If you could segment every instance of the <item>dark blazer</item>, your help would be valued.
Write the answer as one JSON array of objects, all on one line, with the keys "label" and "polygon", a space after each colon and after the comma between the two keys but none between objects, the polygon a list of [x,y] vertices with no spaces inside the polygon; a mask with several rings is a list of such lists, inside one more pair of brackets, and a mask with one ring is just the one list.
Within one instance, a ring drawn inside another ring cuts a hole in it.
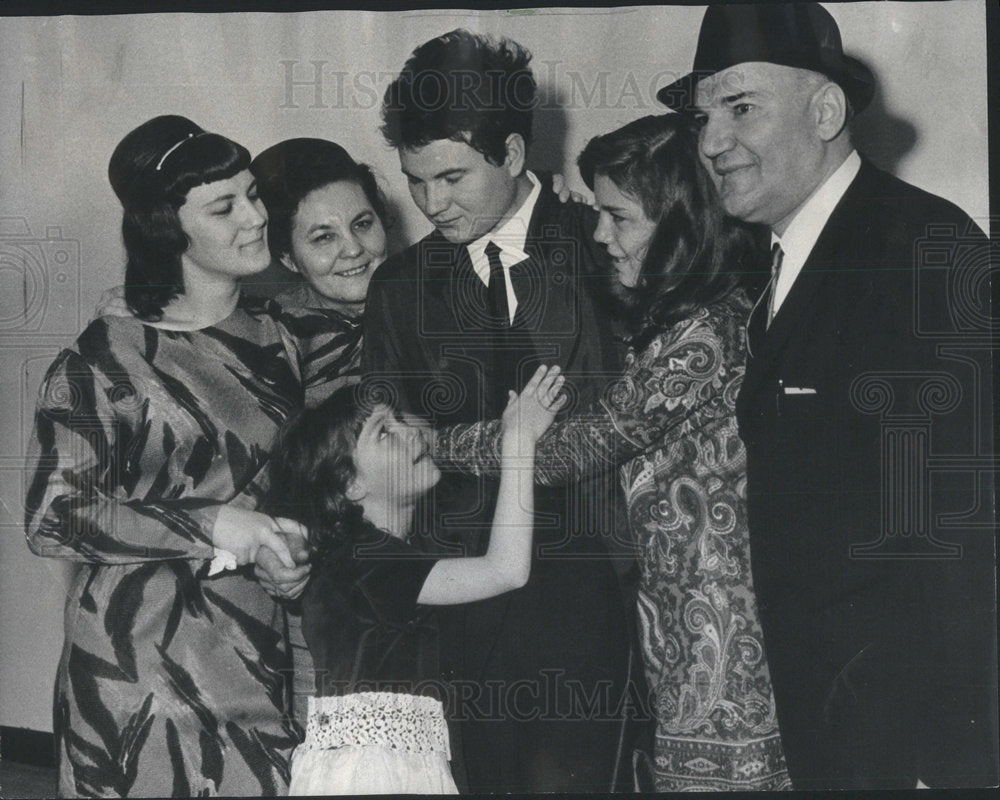
[{"label": "dark blazer", "polygon": [[[519,305],[507,340],[499,345],[487,322],[487,289],[474,272],[465,246],[450,243],[436,231],[381,266],[373,277],[366,305],[363,372],[391,392],[398,404],[431,419],[438,426],[501,416],[508,388],[521,388],[538,363],[561,365],[580,403],[591,403],[604,383],[620,374],[623,352],[613,334],[610,316],[600,303],[602,281],[609,271],[604,251],[593,242],[594,212],[585,206],[559,203],[546,176],[538,176],[544,184],[529,224],[525,250],[530,257],[510,270]],[[505,686],[522,679],[536,681],[549,669],[591,691],[603,682],[615,692],[624,688],[629,649],[625,605],[607,552],[618,534],[617,495],[607,475],[570,488],[536,488],[535,555],[528,585],[518,591],[442,613],[442,642],[459,639],[459,650],[441,656],[453,680],[483,686],[494,680]],[[508,708],[502,720],[469,720],[460,727],[468,780],[457,774],[460,787],[474,791],[509,792],[552,789],[606,791],[612,788],[621,724],[577,718],[555,723],[521,720]],[[486,550],[495,501],[497,482],[447,473],[435,491],[424,519],[433,539],[424,545],[437,553],[480,554]],[[577,777],[546,785],[539,763]]]},{"label": "dark blazer", "polygon": [[907,184],[865,163],[832,215],[768,331],[759,310],[748,326],[752,351],[736,411],[748,455],[748,506],[754,579],[790,775],[796,788],[913,786],[917,777],[934,786],[996,784],[996,639],[991,484],[975,457],[990,452],[991,387],[988,327],[988,241],[965,213],[952,204]]},{"label": "dark blazer", "polygon": [[[384,263],[373,277],[366,305],[366,337],[362,365],[365,372],[393,370],[393,380],[416,410],[425,409],[439,424],[480,419],[484,412],[494,413],[504,405],[479,383],[481,378],[492,377],[493,338],[484,328],[486,289],[474,272],[465,245],[451,244],[437,230]],[[599,373],[614,377],[625,352],[614,336],[609,311],[599,302],[610,267],[603,249],[592,240],[597,217],[588,206],[560,202],[551,189],[550,177],[538,174],[543,186],[529,225],[526,248],[530,258],[511,268],[511,277],[518,300],[511,348],[533,345],[539,360],[589,376],[579,388],[581,402],[593,398],[602,385]],[[419,396],[431,379],[441,395]],[[462,391],[453,392],[452,377],[461,383]],[[525,364],[523,377],[530,377],[530,364]]]}]

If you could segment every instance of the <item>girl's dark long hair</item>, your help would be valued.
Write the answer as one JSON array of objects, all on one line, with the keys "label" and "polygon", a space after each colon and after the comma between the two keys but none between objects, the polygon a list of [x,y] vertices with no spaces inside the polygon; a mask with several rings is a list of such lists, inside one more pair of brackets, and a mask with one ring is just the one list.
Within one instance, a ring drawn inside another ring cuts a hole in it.
[{"label": "girl's dark long hair", "polygon": [[699,160],[697,127],[689,117],[677,113],[640,118],[608,134],[591,139],[577,160],[584,181],[593,190],[596,175],[606,175],[622,192],[638,201],[647,217],[656,223],[642,264],[640,281],[634,289],[615,287],[624,299],[631,346],[641,351],[657,333],[690,316],[692,312],[728,296],[754,278],[761,261],[761,230],[726,216],[711,179]]},{"label": "girl's dark long hair", "polygon": [[269,491],[265,506],[268,513],[298,521],[309,529],[309,545],[315,556],[314,563],[343,555],[361,530],[371,527],[363,521],[362,507],[347,498],[347,489],[356,475],[353,455],[358,435],[373,406],[365,398],[361,385],[341,387],[316,407],[303,410],[286,422],[280,432],[269,462]]},{"label": "girl's dark long hair", "polygon": [[125,298],[132,311],[141,319],[155,321],[161,318],[165,305],[184,291],[181,258],[190,243],[183,230],[177,213],[193,187],[232,177],[250,166],[250,154],[244,147],[218,134],[207,133],[189,119],[174,114],[152,118],[126,135],[115,149],[109,163],[109,180],[123,207],[122,235],[126,253]]}]

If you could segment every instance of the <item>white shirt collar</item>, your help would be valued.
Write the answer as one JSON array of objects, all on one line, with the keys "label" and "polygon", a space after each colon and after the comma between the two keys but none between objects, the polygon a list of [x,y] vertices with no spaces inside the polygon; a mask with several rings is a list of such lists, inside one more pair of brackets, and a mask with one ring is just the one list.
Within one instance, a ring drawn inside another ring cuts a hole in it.
[{"label": "white shirt collar", "polygon": [[540,193],[541,185],[537,177],[530,171],[525,172],[532,185],[531,192],[516,212],[500,226],[495,228],[479,239],[466,245],[475,272],[485,285],[489,286],[490,266],[485,251],[487,244],[492,241],[500,248],[499,257],[503,268],[510,320],[512,326],[518,303],[510,275],[510,267],[529,258],[525,250],[529,223]]},{"label": "white shirt collar", "polygon": [[856,150],[852,150],[846,159],[810,197],[799,210],[781,237],[772,233],[771,241],[780,243],[784,255],[778,282],[774,289],[774,308],[776,312],[787,295],[835,208],[860,170],[861,160]]},{"label": "white shirt collar", "polygon": [[485,252],[486,246],[491,240],[501,249],[500,258],[506,274],[511,266],[528,258],[525,248],[529,223],[541,189],[540,180],[530,171],[526,171],[526,175],[532,184],[531,192],[515,213],[500,226],[491,230],[482,237],[467,245],[472,264],[478,276],[487,284],[489,280],[489,264]]}]

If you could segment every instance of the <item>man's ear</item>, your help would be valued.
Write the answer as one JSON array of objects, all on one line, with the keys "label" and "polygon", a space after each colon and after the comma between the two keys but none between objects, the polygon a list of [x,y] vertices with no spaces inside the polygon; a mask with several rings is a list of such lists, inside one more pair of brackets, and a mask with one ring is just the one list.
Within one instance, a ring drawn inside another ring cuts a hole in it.
[{"label": "man's ear", "polygon": [[842,88],[834,82],[828,81],[815,91],[811,101],[818,134],[823,141],[829,142],[836,138],[845,127],[848,117],[848,104],[846,96]]},{"label": "man's ear", "polygon": [[508,170],[512,177],[517,177],[524,171],[526,158],[526,147],[523,136],[517,133],[513,133],[507,136],[505,144],[506,153],[504,165]]},{"label": "man's ear", "polygon": [[289,270],[295,273],[299,273],[301,272],[288,252],[280,256],[279,260],[282,265]]}]

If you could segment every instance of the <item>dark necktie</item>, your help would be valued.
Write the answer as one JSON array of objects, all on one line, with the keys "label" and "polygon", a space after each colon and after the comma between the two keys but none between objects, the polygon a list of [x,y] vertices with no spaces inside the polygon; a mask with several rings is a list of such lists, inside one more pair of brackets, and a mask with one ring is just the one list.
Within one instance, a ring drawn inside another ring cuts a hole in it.
[{"label": "dark necktie", "polygon": [[[783,252],[779,243],[775,242],[771,250],[771,277],[752,308],[747,321],[747,345],[748,355],[751,359],[762,348],[764,335],[774,316],[774,299],[783,258]],[[767,311],[766,317],[760,307],[766,302]]]},{"label": "dark necktie", "polygon": [[767,327],[773,322],[776,311],[776,306],[775,301],[778,282],[783,261],[783,251],[779,242],[775,242],[772,247],[771,253],[772,257],[770,286],[768,305]]},{"label": "dark necktie", "polygon": [[511,326],[505,277],[500,257],[500,248],[491,240],[484,249],[489,262],[490,274],[488,286],[489,309],[494,331],[491,386],[487,391],[493,402],[492,416],[500,416],[506,404],[508,390],[520,391],[519,374],[524,357],[521,337],[515,334]]},{"label": "dark necktie", "polygon": [[490,270],[488,285],[489,310],[494,323],[498,329],[502,330],[510,327],[510,318],[505,277],[502,263],[500,259],[500,248],[493,241],[489,241],[485,248]]}]

